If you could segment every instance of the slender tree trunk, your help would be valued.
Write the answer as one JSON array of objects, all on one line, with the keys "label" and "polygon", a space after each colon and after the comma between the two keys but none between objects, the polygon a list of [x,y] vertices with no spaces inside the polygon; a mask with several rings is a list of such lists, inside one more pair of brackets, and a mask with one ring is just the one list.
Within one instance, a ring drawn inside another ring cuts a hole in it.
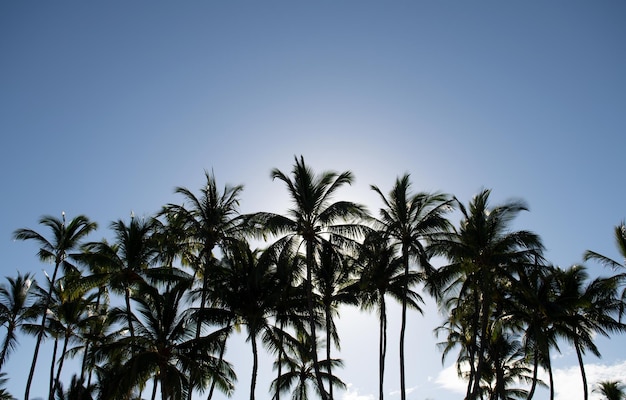
[{"label": "slender tree trunk", "polygon": [[[208,279],[207,272],[205,266],[203,273],[203,278],[201,299],[200,310],[201,312],[206,308],[207,296]],[[202,321],[199,318],[196,322],[196,326],[195,339],[198,340],[201,334]],[[188,393],[187,400],[192,400],[193,388],[194,383],[192,378],[190,376],[189,386],[190,384],[190,389]],[[214,384],[214,382],[211,387],[209,398],[210,399],[212,395]]]},{"label": "slender tree trunk", "polygon": [[49,400],[53,400],[54,398],[54,389],[55,385],[54,380],[54,367],[56,360],[56,356],[58,348],[58,339],[55,339],[53,349],[52,361],[51,362],[49,374]]},{"label": "slender tree trunk", "polygon": [[582,353],[578,339],[575,338],[574,342],[577,356],[580,368],[582,380],[584,400],[588,400],[588,387],[585,369],[584,366],[583,358],[582,357]]},{"label": "slender tree trunk", "polygon": [[252,347],[253,357],[253,364],[251,380],[250,389],[250,400],[255,400],[255,391],[257,375],[258,367],[258,355],[256,338],[256,334],[250,333]]},{"label": "slender tree trunk", "polygon": [[533,398],[537,383],[537,382],[538,369],[539,365],[538,351],[535,346],[534,352],[535,352],[533,359],[533,373],[531,386],[527,396],[527,400],[531,400]]},{"label": "slender tree trunk", "polygon": [[156,400],[157,388],[158,384],[158,380],[155,378],[154,380],[152,393],[151,398],[151,400]]},{"label": "slender tree trunk", "polygon": [[332,342],[331,329],[332,331],[331,322],[331,312],[330,307],[331,306],[327,305],[325,310],[326,318],[326,357],[328,362],[327,367],[327,371],[329,378],[329,399],[333,400],[333,385],[331,377],[332,377],[332,363],[330,362],[331,358],[331,350]]},{"label": "slender tree trunk", "polygon": [[553,373],[550,360],[548,356],[547,361],[547,366],[549,378],[550,388],[550,400],[554,400],[555,393],[554,384],[554,380]]},{"label": "slender tree trunk", "polygon": [[307,305],[309,316],[309,321],[311,333],[312,353],[312,358],[316,381],[322,400],[328,400],[328,396],[326,392],[322,381],[321,376],[317,352],[317,343],[315,317],[315,310],[313,302],[312,276],[313,262],[313,253],[314,249],[312,240],[306,240],[306,256],[307,260],[306,271],[306,283],[305,281],[307,296]]},{"label": "slender tree trunk", "polygon": [[384,294],[381,294],[380,316],[379,337],[379,400],[383,400],[384,396],[384,371],[385,367],[386,347],[386,306],[384,298]]},{"label": "slender tree trunk", "polygon": [[404,274],[405,280],[404,284],[402,302],[402,308],[401,325],[399,345],[400,373],[400,388],[401,400],[406,400],[406,390],[405,367],[405,338],[407,310],[408,283],[409,269],[409,263],[408,250],[405,245],[403,245],[402,254],[403,252]]},{"label": "slender tree trunk", "polygon": [[65,354],[67,350],[68,341],[68,337],[69,336],[65,335],[62,351],[59,360],[59,365],[57,371],[56,378],[54,382],[53,393],[54,393],[60,381],[60,375],[64,364]]}]

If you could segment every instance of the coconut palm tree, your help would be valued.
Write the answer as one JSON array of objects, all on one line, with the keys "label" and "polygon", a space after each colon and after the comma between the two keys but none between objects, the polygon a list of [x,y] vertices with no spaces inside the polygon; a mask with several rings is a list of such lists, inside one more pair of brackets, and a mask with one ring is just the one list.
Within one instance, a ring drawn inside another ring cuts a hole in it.
[{"label": "coconut palm tree", "polygon": [[7,277],[8,285],[0,285],[0,318],[3,324],[6,328],[6,334],[2,343],[2,348],[0,352],[0,371],[8,357],[17,345],[17,333],[21,326],[32,317],[29,313],[32,302],[31,294],[30,290],[34,282],[32,274],[28,273],[25,276],[18,272],[17,278]]},{"label": "coconut palm tree", "polygon": [[442,303],[452,301],[457,309],[468,308],[472,309],[472,313],[462,313],[463,319],[458,321],[471,327],[470,336],[465,342],[470,346],[467,350],[467,354],[470,370],[466,399],[470,400],[477,399],[481,390],[480,386],[488,348],[489,328],[496,313],[498,301],[511,285],[511,278],[520,269],[533,264],[541,255],[543,247],[539,236],[529,231],[511,231],[509,224],[520,212],[528,209],[523,201],[510,201],[492,208],[489,205],[490,190],[484,190],[472,199],[468,208],[457,202],[462,215],[460,228],[439,236],[430,248],[433,255],[445,256],[451,263],[442,267],[429,279],[429,285],[438,293]]},{"label": "coconut palm tree", "polygon": [[[446,195],[439,193],[428,193],[422,192],[415,194],[411,193],[411,185],[409,173],[397,178],[393,187],[386,197],[376,185],[371,185],[371,189],[378,193],[385,206],[379,210],[379,225],[378,229],[383,231],[397,248],[401,256],[406,278],[404,291],[405,297],[409,296],[409,276],[411,261],[415,261],[424,271],[432,271],[425,248],[425,244],[433,235],[446,231],[449,227],[449,222],[444,215],[450,211],[452,202]],[[402,300],[402,310],[399,351],[400,357],[400,384],[401,400],[406,400],[405,356],[404,351],[408,300]]]},{"label": "coconut palm tree", "polygon": [[297,248],[304,247],[306,266],[304,281],[306,293],[312,351],[312,360],[319,392],[323,400],[328,400],[328,395],[323,386],[317,352],[316,313],[313,291],[313,273],[316,263],[316,250],[321,244],[323,239],[328,240],[339,246],[355,245],[353,238],[362,233],[363,227],[359,222],[368,216],[365,207],[350,201],[333,201],[333,197],[339,188],[354,181],[351,171],[339,172],[327,171],[317,174],[305,164],[303,156],[295,159],[295,163],[290,176],[277,169],[271,170],[271,178],[281,180],[286,186],[293,205],[286,215],[262,212],[249,216],[249,220],[264,231],[276,235],[285,235],[278,241],[283,245],[292,245]]},{"label": "coconut palm tree", "polygon": [[[206,183],[200,190],[200,196],[196,196],[191,190],[183,187],[176,187],[175,193],[182,195],[189,204],[185,205],[167,204],[160,213],[170,222],[168,226],[176,228],[176,232],[180,233],[178,242],[180,247],[179,255],[184,253],[184,257],[191,265],[197,278],[201,279],[200,306],[201,314],[208,307],[209,285],[208,277],[211,269],[218,263],[214,253],[217,247],[222,247],[226,241],[241,236],[243,226],[238,218],[239,197],[243,189],[242,185],[233,186],[227,185],[220,191],[213,173],[205,172]],[[203,321],[198,319],[196,327],[196,338],[200,338]],[[190,392],[187,400],[191,399]]]},{"label": "coconut palm tree", "polygon": [[228,329],[223,328],[198,339],[194,336],[195,324],[190,324],[192,311],[184,300],[188,294],[192,284],[192,277],[179,273],[166,284],[160,285],[166,288],[162,291],[156,286],[144,284],[133,294],[132,299],[136,306],[132,316],[136,334],[134,337],[127,336],[100,346],[95,350],[102,359],[109,359],[115,368],[107,371],[106,376],[101,377],[100,386],[106,390],[101,397],[106,399],[125,398],[137,387],[141,387],[150,379],[154,380],[152,398],[156,398],[158,388],[160,388],[160,398],[166,400],[185,398],[190,390],[205,390],[212,379],[221,381],[219,387],[231,393],[233,389],[232,380],[235,376],[231,366],[222,360],[218,362],[212,354],[219,349],[224,335],[228,334]]},{"label": "coconut palm tree", "polygon": [[565,305],[560,323],[561,335],[573,345],[576,351],[583,383],[584,399],[588,400],[588,385],[584,367],[583,356],[587,350],[598,357],[602,356],[593,340],[598,333],[609,338],[611,333],[626,331],[626,324],[621,323],[615,318],[618,314],[621,307],[621,302],[617,294],[617,284],[618,280],[614,277],[606,278],[597,278],[588,282],[588,275],[584,266],[575,265],[568,269],[558,271],[557,276],[559,288],[559,295]]},{"label": "coconut palm tree", "polygon": [[270,316],[274,313],[276,303],[285,300],[280,297],[281,291],[278,285],[280,283],[276,276],[275,265],[270,255],[251,250],[247,242],[243,241],[233,241],[228,247],[216,273],[210,275],[215,278],[213,283],[215,296],[213,300],[214,304],[227,310],[231,313],[236,324],[245,324],[248,333],[247,340],[251,343],[253,358],[253,363],[250,388],[250,399],[255,400],[256,382],[258,367],[258,337],[270,330]]},{"label": "coconut palm tree", "polygon": [[625,386],[621,382],[617,381],[602,381],[597,383],[597,386],[593,390],[594,392],[599,393],[604,396],[606,400],[622,400],[626,398]]},{"label": "coconut palm tree", "polygon": [[6,378],[5,377],[6,373],[0,373],[0,400],[16,400],[16,398],[11,395],[4,387],[8,379]]},{"label": "coconut palm tree", "polygon": [[[358,262],[359,269],[358,274],[358,280],[353,284],[358,292],[361,302],[361,308],[366,309],[376,308],[379,316],[379,400],[384,399],[384,379],[385,361],[387,349],[387,311],[386,296],[390,297],[401,303],[403,299],[407,299],[407,306],[422,312],[419,305],[423,301],[418,293],[409,288],[407,297],[404,290],[407,277],[404,270],[404,265],[401,258],[386,236],[381,231],[371,231],[366,237],[359,251]],[[410,288],[422,279],[420,274],[412,270],[408,276]]]},{"label": "coconut palm tree", "polygon": [[158,249],[157,242],[153,236],[159,226],[159,222],[152,218],[138,218],[132,215],[129,224],[120,219],[110,224],[114,236],[113,244],[106,241],[87,243],[84,248],[88,255],[82,255],[81,259],[99,267],[90,277],[92,283],[97,284],[107,283],[110,290],[123,294],[126,308],[126,326],[132,338],[135,334],[132,319],[131,299],[134,291],[145,283],[147,271],[154,263],[158,255]]},{"label": "coconut palm tree", "polygon": [[41,343],[43,338],[47,316],[46,311],[51,301],[52,291],[60,270],[69,271],[77,269],[70,262],[73,257],[72,252],[80,248],[81,242],[86,236],[97,228],[97,224],[81,214],[66,224],[65,212],[60,219],[50,216],[44,216],[38,222],[52,232],[49,239],[34,230],[27,228],[22,228],[14,231],[13,237],[18,240],[34,240],[40,247],[38,255],[41,261],[53,263],[54,268],[47,297],[43,309],[39,331],[37,335],[36,343],[25,391],[24,399],[29,400],[29,395]]}]

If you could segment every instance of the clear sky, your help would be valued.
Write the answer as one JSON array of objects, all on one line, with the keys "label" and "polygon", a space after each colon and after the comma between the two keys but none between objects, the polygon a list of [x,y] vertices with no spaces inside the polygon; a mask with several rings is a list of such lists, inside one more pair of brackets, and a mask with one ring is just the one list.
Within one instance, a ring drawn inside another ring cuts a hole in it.
[{"label": "clear sky", "polygon": [[[301,154],[315,170],[352,170],[357,182],[339,195],[366,204],[374,213],[380,205],[369,184],[389,190],[397,176],[409,171],[416,191],[444,190],[466,202],[482,188],[493,188],[493,203],[521,196],[532,208],[515,222],[515,227],[533,230],[543,237],[550,262],[566,267],[581,261],[583,251],[590,249],[617,258],[611,229],[625,218],[624,152],[626,148],[626,3],[622,1],[369,1],[263,2],[219,1],[4,1],[0,3],[0,177],[2,185],[0,224],[0,276],[14,276],[17,270],[43,275],[34,244],[11,241],[12,231],[23,227],[36,228],[40,215],[86,215],[101,225],[92,240],[107,236],[109,222],[131,214],[150,215],[167,203],[181,201],[172,191],[178,185],[197,191],[204,181],[204,170],[213,170],[220,184],[244,184],[241,211],[285,211],[289,204],[284,187],[268,177],[273,167],[289,172],[295,156]],[[412,314],[407,339],[409,400],[453,400],[463,397],[454,386],[449,362],[442,366],[432,330],[442,321],[432,303],[423,317]],[[342,400],[371,400],[377,391],[377,317],[347,309],[339,325],[345,366],[339,375],[350,386]],[[589,380],[626,377],[626,336],[598,340],[604,358],[586,357]],[[559,400],[581,399],[575,354],[565,344],[555,361]],[[34,343],[25,338],[7,366],[9,391],[21,397]],[[231,344],[227,358],[235,364],[240,380],[234,398],[246,398],[251,362],[250,346],[242,341]],[[399,321],[397,308],[390,322],[386,390],[391,400],[399,387],[396,350]],[[32,395],[44,396],[51,350],[42,350]],[[267,358],[261,365],[258,398],[263,398],[273,374]],[[600,266],[588,264],[591,274],[607,273]]]}]

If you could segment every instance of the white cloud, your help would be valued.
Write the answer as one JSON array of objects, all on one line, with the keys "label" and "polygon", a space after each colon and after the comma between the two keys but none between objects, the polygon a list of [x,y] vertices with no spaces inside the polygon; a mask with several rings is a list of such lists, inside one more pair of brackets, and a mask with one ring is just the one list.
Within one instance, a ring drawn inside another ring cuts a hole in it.
[{"label": "white cloud", "polygon": [[[554,369],[553,371],[555,386],[555,400],[576,400],[583,399],[582,381],[580,370],[578,365],[574,365],[566,368]],[[602,396],[592,391],[596,384],[601,381],[616,380],[624,383],[624,377],[626,377],[626,360],[611,365],[594,363],[585,364],[585,369],[589,390],[589,400],[600,400]],[[442,388],[460,394],[465,394],[466,388],[466,382],[458,377],[455,365],[451,365],[441,371],[435,379],[435,382]],[[543,371],[540,375],[540,379],[547,383],[549,382],[547,372]]]},{"label": "white cloud", "polygon": [[[554,370],[555,390],[555,400],[570,400],[583,399],[582,379],[580,370],[578,364],[567,368],[559,369]],[[594,400],[603,398],[600,395],[592,391],[596,384],[601,381],[615,380],[624,382],[624,378],[626,375],[626,360],[612,365],[592,363],[593,364],[585,364],[585,369],[589,390],[589,398]]]},{"label": "white cloud", "polygon": [[[419,386],[413,386],[415,387],[407,388],[406,390],[406,394],[409,394],[415,391],[418,387]],[[400,395],[400,390],[395,390],[391,392],[388,394],[392,396]]]},{"label": "white cloud", "polygon": [[348,382],[346,392],[342,395],[342,400],[373,400],[375,399],[374,395],[362,395],[358,393],[358,389],[353,389],[352,384]]}]

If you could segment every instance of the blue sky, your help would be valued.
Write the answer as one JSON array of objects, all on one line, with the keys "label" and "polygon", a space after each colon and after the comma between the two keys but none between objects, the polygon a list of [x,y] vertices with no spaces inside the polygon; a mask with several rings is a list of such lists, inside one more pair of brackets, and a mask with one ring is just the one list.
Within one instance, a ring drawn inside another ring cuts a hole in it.
[{"label": "blue sky", "polygon": [[[626,98],[626,3],[620,1],[440,2],[424,1],[214,2],[194,1],[176,2],[142,1],[111,1],[1,2],[0,10],[0,175],[3,185],[0,221],[1,276],[30,271],[43,278],[34,245],[11,241],[16,228],[36,228],[40,215],[85,214],[101,225],[93,240],[108,236],[108,223],[131,214],[150,215],[166,203],[180,201],[172,192],[177,185],[195,190],[202,185],[204,170],[213,170],[220,184],[244,184],[241,211],[285,211],[289,204],[284,187],[268,178],[273,167],[289,172],[295,155],[301,154],[315,170],[353,170],[357,182],[341,193],[344,198],[367,204],[374,213],[380,205],[369,184],[388,190],[397,176],[409,171],[415,190],[450,192],[466,202],[483,187],[493,189],[493,204],[515,196],[525,199],[531,207],[514,225],[541,234],[552,262],[565,267],[580,262],[586,248],[617,258],[611,231],[625,216],[626,189],[618,177],[624,166]],[[442,320],[431,304],[423,317],[414,314],[408,334],[410,400],[458,399],[438,354],[432,330]],[[376,392],[376,317],[346,309],[340,324],[345,367],[340,376],[351,385],[344,400],[369,400]],[[592,371],[626,377],[625,336],[600,341],[603,358],[586,357]],[[21,396],[33,344],[26,338],[9,363],[11,392]],[[561,375],[560,400],[577,398],[564,391],[577,385],[576,359],[566,347],[555,361]],[[248,344],[241,342],[228,350],[241,380],[234,398],[246,397],[250,360]],[[392,400],[399,386],[395,353],[389,351],[386,390]],[[263,394],[272,373],[267,360],[260,370],[259,395]],[[43,382],[50,352],[43,349],[37,376]],[[389,323],[393,348],[397,315]],[[607,272],[590,263],[591,274]],[[32,388],[37,397],[46,391]]]}]

